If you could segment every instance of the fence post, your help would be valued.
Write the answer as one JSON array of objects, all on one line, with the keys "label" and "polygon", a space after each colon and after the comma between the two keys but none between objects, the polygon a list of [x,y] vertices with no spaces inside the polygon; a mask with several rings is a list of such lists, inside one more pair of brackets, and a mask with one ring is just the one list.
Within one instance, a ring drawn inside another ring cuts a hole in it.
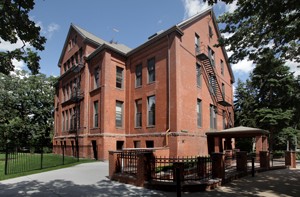
[{"label": "fence post", "polygon": [[8,172],[8,146],[6,142],[6,147],[5,160],[5,175],[9,174],[8,173],[7,170]]},{"label": "fence post", "polygon": [[211,153],[212,165],[212,174],[213,178],[221,178],[223,182],[225,178],[225,161],[224,154],[222,153]]},{"label": "fence post", "polygon": [[245,151],[240,151],[236,153],[236,163],[237,171],[240,171],[247,172],[247,152]]},{"label": "fence post", "polygon": [[43,147],[41,147],[41,169],[43,169]]},{"label": "fence post", "polygon": [[181,197],[181,169],[178,165],[175,169],[176,175],[176,187],[177,197]]},{"label": "fence post", "polygon": [[270,167],[270,161],[269,152],[267,151],[260,151],[259,155],[260,163],[260,167],[265,169],[269,169]]},{"label": "fence post", "polygon": [[62,163],[64,166],[64,146],[62,144],[62,154],[63,158]]}]

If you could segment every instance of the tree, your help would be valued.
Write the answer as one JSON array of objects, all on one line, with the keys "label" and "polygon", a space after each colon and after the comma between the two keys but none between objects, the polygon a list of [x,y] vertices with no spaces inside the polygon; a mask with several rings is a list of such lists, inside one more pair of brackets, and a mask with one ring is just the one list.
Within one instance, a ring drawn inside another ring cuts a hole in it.
[{"label": "tree", "polygon": [[[255,62],[265,53],[268,48],[272,47],[279,58],[283,60],[294,60],[300,63],[300,44],[299,39],[300,25],[300,0],[294,0],[236,0],[237,9],[231,13],[225,13],[219,17],[218,22],[225,23],[225,27],[220,32],[232,35],[231,37],[225,38],[220,38],[218,46],[228,46],[228,49],[234,53],[230,58],[231,63],[236,63],[240,60],[242,60],[247,57]],[[227,4],[233,3],[233,0],[221,0]],[[213,4],[217,2],[217,0],[207,0],[209,4]]]},{"label": "tree", "polygon": [[275,51],[269,50],[259,59],[256,66],[251,74],[249,79],[246,84],[239,82],[236,95],[235,108],[237,123],[241,123],[247,126],[254,126],[271,131],[270,132],[270,149],[272,150],[274,145],[274,149],[282,149],[285,145],[286,141],[289,140],[293,143],[296,135],[299,133],[299,112],[299,85],[292,74],[289,70],[289,67],[285,66],[283,61],[275,57]]},{"label": "tree", "polygon": [[[35,50],[44,50],[44,45],[46,41],[46,38],[40,35],[41,28],[37,26],[33,21],[29,19],[28,13],[34,8],[34,0],[0,0],[0,43],[4,41],[11,43],[15,43],[19,40],[22,40],[23,46],[14,50],[10,51],[0,51],[0,72],[5,74],[9,74],[9,72],[14,70],[14,66],[11,60],[15,59],[19,61],[22,60],[26,63],[29,69],[33,74],[37,74],[40,67],[39,62],[40,58]],[[26,48],[26,44],[30,45],[30,48]]]},{"label": "tree", "polygon": [[47,77],[43,74],[31,75],[24,71],[19,71],[14,75],[8,76],[0,73],[0,98],[3,102],[0,103],[0,133],[1,145],[8,141],[20,144],[24,146],[27,145],[34,145],[40,143],[46,144],[51,142],[53,125],[53,107],[54,103],[53,99],[54,93],[54,89],[53,85],[57,79],[53,77]]}]

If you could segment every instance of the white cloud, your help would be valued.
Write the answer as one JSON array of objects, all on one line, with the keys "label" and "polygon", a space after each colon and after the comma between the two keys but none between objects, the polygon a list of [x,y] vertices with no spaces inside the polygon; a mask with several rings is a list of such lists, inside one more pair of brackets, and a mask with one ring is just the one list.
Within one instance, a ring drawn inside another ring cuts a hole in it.
[{"label": "white cloud", "polygon": [[15,67],[15,70],[23,70],[25,68],[25,64],[24,61],[19,61],[15,59],[13,59],[12,62]]},{"label": "white cloud", "polygon": [[298,65],[299,67],[300,65],[300,63],[295,62],[291,61],[287,60],[289,61],[286,61],[285,65],[289,67],[290,67],[290,71],[293,72],[294,72],[294,76],[297,77],[299,74],[300,76],[300,67],[298,69]]},{"label": "white cloud", "polygon": [[225,12],[229,12],[232,13],[236,10],[238,6],[237,5],[237,0],[234,1],[230,4],[226,4],[225,7]]},{"label": "white cloud", "polygon": [[250,61],[246,59],[240,61],[236,64],[232,64],[231,67],[232,65],[232,70],[235,72],[241,73],[240,72],[249,74],[254,68],[254,66],[253,61]]},{"label": "white cloud", "polygon": [[[5,41],[0,38],[0,51],[12,51],[18,48],[20,48],[24,46],[24,44],[19,38],[16,43],[11,44],[10,42]],[[25,48],[29,48],[29,43],[25,43]]]},{"label": "white cloud", "polygon": [[182,0],[182,1],[184,5],[185,12],[184,17],[184,19],[186,19],[204,10],[208,8],[209,6],[207,0],[205,3],[200,0]]},{"label": "white cloud", "polygon": [[55,23],[52,23],[48,25],[47,28],[45,35],[47,38],[51,38],[52,37],[54,33],[60,29],[60,26],[59,25]]}]

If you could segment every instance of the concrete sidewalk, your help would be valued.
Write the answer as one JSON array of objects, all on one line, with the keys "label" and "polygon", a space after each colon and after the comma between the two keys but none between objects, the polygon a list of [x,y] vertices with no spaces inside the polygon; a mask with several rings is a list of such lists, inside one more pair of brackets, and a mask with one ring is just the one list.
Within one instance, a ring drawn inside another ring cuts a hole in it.
[{"label": "concrete sidewalk", "polygon": [[[167,197],[176,196],[176,193],[151,190],[111,181],[106,178],[108,174],[108,163],[104,162],[95,162],[91,163],[81,164],[73,167],[56,170],[2,181],[0,181],[0,196],[14,196],[32,196],[36,197],[43,196],[66,196],[79,197],[108,196],[112,197],[117,196],[163,196]],[[235,181],[211,191],[194,193],[183,193],[182,196],[206,196],[210,197],[217,196],[271,196],[300,196],[300,168],[297,169],[289,170],[289,169],[270,171],[258,174],[254,177],[249,176]]]}]

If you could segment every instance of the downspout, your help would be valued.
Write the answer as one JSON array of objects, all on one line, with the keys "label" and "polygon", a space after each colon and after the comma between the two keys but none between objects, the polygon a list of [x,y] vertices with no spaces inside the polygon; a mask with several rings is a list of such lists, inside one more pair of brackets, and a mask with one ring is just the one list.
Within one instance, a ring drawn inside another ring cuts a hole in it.
[{"label": "downspout", "polygon": [[167,80],[168,96],[167,94],[168,98],[168,128],[165,133],[166,135],[166,145],[164,146],[168,147],[168,138],[170,131],[170,50],[169,33],[167,36],[168,43],[168,47],[167,62],[168,82]]}]

